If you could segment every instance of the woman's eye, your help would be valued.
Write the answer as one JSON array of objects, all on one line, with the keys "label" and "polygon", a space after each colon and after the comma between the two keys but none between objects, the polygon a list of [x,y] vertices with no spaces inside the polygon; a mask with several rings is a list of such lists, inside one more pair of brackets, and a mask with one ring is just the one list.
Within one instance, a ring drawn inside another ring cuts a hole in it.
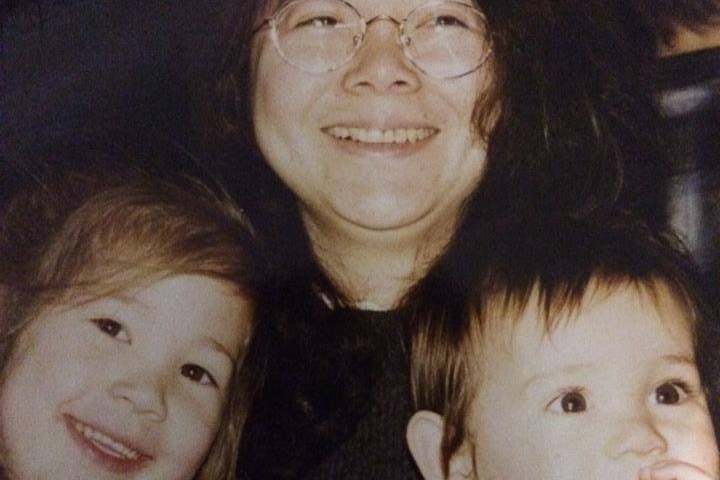
[{"label": "woman's eye", "polygon": [[565,393],[551,402],[548,408],[551,411],[558,413],[570,413],[570,414],[583,412],[587,410],[587,403],[584,395],[579,390]]},{"label": "woman's eye", "polygon": [[340,22],[337,18],[330,16],[317,16],[298,22],[294,28],[308,27],[317,28],[323,28],[336,27]]},{"label": "woman's eye", "polygon": [[685,400],[689,394],[689,388],[683,381],[672,381],[670,382],[666,382],[657,387],[654,392],[654,399],[658,404],[671,405],[678,404]]},{"label": "woman's eye", "polygon": [[212,375],[206,370],[198,365],[192,364],[186,364],[181,367],[181,374],[192,381],[201,385],[213,386],[217,387],[218,385],[216,381]]},{"label": "woman's eye", "polygon": [[107,318],[99,318],[91,320],[100,331],[109,336],[120,341],[129,342],[130,340],[128,333],[120,323],[114,320]]},{"label": "woman's eye", "polygon": [[466,27],[467,25],[463,21],[456,17],[448,15],[443,15],[445,16],[440,16],[436,17],[434,22],[434,26],[439,27]]}]

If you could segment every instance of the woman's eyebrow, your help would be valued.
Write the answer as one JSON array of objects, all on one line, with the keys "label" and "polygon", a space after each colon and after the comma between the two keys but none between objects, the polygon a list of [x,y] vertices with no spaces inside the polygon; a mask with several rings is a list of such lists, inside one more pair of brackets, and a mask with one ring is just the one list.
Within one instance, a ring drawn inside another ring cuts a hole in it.
[{"label": "woman's eyebrow", "polygon": [[266,2],[264,8],[270,12],[265,16],[269,16],[277,10],[288,3],[289,3],[294,0],[277,0],[273,2]]}]

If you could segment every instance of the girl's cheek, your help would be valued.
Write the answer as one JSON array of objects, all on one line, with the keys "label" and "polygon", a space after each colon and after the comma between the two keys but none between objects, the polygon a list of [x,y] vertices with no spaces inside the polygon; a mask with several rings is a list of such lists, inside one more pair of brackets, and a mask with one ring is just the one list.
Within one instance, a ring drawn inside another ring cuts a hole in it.
[{"label": "girl's cheek", "polygon": [[167,427],[168,438],[175,444],[171,446],[172,455],[180,465],[185,465],[183,469],[196,469],[211,447],[220,428],[221,412],[219,404],[201,402],[196,399],[188,399],[185,401],[177,404],[174,410],[178,414]]},{"label": "girl's cheek", "polygon": [[215,388],[183,385],[179,385],[179,391],[176,392],[177,398],[177,410],[183,419],[179,424],[186,425],[186,428],[191,431],[196,428],[200,428],[205,431],[215,431],[218,429],[222,413],[225,403],[225,397],[220,390]]}]

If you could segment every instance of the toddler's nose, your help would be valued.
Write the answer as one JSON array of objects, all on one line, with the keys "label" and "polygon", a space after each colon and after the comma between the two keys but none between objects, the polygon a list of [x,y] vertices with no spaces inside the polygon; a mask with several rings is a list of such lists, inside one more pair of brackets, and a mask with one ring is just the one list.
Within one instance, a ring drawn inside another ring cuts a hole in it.
[{"label": "toddler's nose", "polygon": [[624,456],[629,455],[637,456],[660,455],[666,453],[668,447],[666,439],[659,429],[650,415],[637,415],[630,418],[626,418],[618,422],[618,425],[614,432],[609,436],[606,447],[606,453],[610,458],[618,459]]}]

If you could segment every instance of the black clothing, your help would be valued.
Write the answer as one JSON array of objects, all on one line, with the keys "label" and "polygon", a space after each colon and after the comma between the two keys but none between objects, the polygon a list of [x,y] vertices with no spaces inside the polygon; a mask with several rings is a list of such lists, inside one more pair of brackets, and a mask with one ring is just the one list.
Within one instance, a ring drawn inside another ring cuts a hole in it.
[{"label": "black clothing", "polygon": [[[419,478],[405,442],[405,428],[412,414],[409,384],[409,359],[403,336],[402,322],[397,314],[389,312],[348,311],[359,330],[378,340],[379,347],[373,354],[378,361],[376,374],[370,377],[370,389],[364,397],[363,413],[357,422],[347,419],[351,423],[347,437],[325,446],[315,433],[303,433],[303,429],[286,426],[295,430],[291,432],[279,432],[284,421],[272,424],[284,414],[278,407],[273,411],[251,414],[243,439],[245,447],[242,451],[238,479],[265,480],[284,478],[363,480],[373,479],[394,480],[410,480]],[[285,368],[279,382],[290,376],[307,374],[312,381],[324,376],[310,371],[306,362],[291,373]],[[329,396],[340,395],[348,378],[338,377],[327,387]],[[313,451],[301,453],[307,442],[316,442],[320,446]],[[313,455],[320,450],[328,451],[318,456]],[[272,355],[283,355],[278,351],[273,351]],[[261,397],[258,404],[262,407],[264,401]],[[331,347],[342,348],[335,342]],[[290,459],[294,454],[302,458]],[[268,442],[269,435],[276,436]]]},{"label": "black clothing", "polygon": [[400,320],[390,312],[364,312],[361,321],[370,323],[379,334],[387,339],[386,349],[382,353],[381,371],[371,395],[370,411],[357,425],[355,433],[319,465],[311,470],[304,478],[316,480],[330,479],[364,480],[368,479],[407,480],[416,478],[414,464],[407,447],[405,439],[405,430],[412,413],[410,401],[409,376],[409,357],[403,341]]}]

